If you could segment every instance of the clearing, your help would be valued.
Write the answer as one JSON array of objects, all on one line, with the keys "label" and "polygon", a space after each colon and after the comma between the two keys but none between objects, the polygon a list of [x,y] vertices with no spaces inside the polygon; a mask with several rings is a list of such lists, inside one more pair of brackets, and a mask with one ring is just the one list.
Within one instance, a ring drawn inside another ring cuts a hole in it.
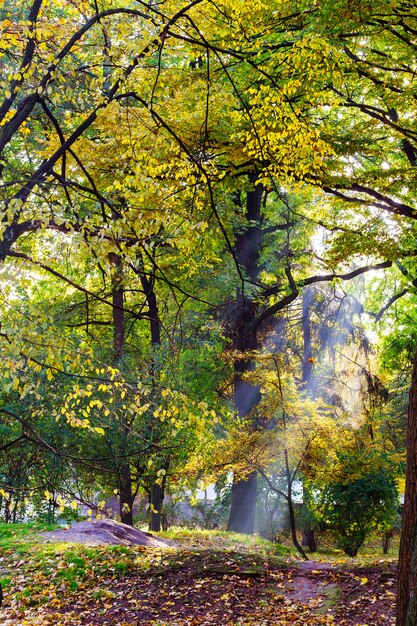
[{"label": "clearing", "polygon": [[343,559],[341,553],[330,556],[331,561],[300,561],[286,548],[255,538],[217,532],[179,530],[168,535],[173,545],[155,547],[115,545],[97,546],[53,542],[44,543],[24,526],[3,526],[0,547],[0,573],[4,588],[4,601],[0,614],[0,622],[3,626],[32,625],[146,626],[185,625],[239,626],[294,625],[374,626],[394,624],[396,562],[393,555],[389,558]]}]

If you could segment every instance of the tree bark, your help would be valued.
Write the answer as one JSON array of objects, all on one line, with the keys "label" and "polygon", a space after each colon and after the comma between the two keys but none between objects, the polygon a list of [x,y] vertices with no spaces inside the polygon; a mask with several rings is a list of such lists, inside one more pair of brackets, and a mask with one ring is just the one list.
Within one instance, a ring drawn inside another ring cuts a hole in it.
[{"label": "tree bark", "polygon": [[302,320],[303,342],[302,382],[303,388],[307,391],[311,391],[312,384],[313,364],[314,364],[312,348],[311,329],[310,312],[310,308],[313,301],[313,288],[311,287],[304,290],[302,296]]},{"label": "tree bark", "polygon": [[132,481],[130,464],[127,462],[121,466],[119,479],[120,481],[119,487],[120,499],[120,516],[121,522],[130,526],[133,526],[133,508],[134,498],[132,486]]},{"label": "tree bark", "polygon": [[[257,184],[253,190],[247,193],[246,202],[246,217],[249,225],[236,237],[235,250],[236,258],[245,275],[253,282],[257,281],[259,269],[258,262],[262,235],[260,225],[263,187]],[[254,470],[245,478],[234,477],[232,488],[232,498],[231,507],[227,530],[247,534],[253,534],[255,525],[257,490],[257,474]],[[233,349],[243,356],[246,352],[255,350],[259,347],[257,333],[253,326],[256,318],[256,307],[249,295],[240,290],[237,294],[231,322],[233,339]],[[242,379],[244,374],[252,368],[253,364],[250,359],[238,358],[234,364],[234,401],[235,407],[240,417],[247,417],[260,401],[261,395],[259,388]],[[256,183],[255,176],[251,182]]]},{"label": "tree bark", "polygon": [[[148,306],[148,315],[150,326],[150,334],[152,350],[152,360],[150,370],[150,374],[152,381],[152,386],[155,387],[156,367],[156,353],[161,344],[161,323],[159,315],[158,302],[154,286],[155,282],[154,276],[147,276],[144,272],[140,278],[142,286]],[[165,476],[161,484],[154,482],[150,489],[150,495],[149,499],[150,505],[149,530],[155,532],[161,532],[161,511],[165,493]],[[159,437],[158,433],[153,433],[154,443],[158,441]]]},{"label": "tree bark", "polygon": [[416,626],[417,622],[417,352],[416,352],[409,398],[407,434],[407,458],[406,479],[399,558],[398,565],[398,586],[396,626]]},{"label": "tree bark", "polygon": [[[312,347],[311,328],[310,310],[314,297],[313,286],[304,290],[302,296],[302,320],[303,342],[302,382],[302,388],[314,398],[313,366],[314,364]],[[310,503],[311,499],[308,487],[305,480],[303,483],[303,508],[305,512],[305,518],[303,522],[302,543],[303,546],[308,546],[311,552],[316,552],[317,548],[317,544],[315,534],[315,530],[311,524],[310,518]]]},{"label": "tree bark", "polygon": [[158,484],[154,483],[151,488],[150,497],[151,509],[150,513],[149,530],[155,532],[160,532],[161,528],[161,510],[164,496],[162,487]]},{"label": "tree bark", "polygon": [[125,338],[125,326],[124,303],[124,294],[122,278],[121,262],[121,257],[114,253],[109,253],[109,260],[113,268],[111,280],[112,280],[112,304],[113,326],[113,359],[116,364],[120,359],[124,348]]},{"label": "tree bark", "polygon": [[[121,256],[115,253],[109,253],[109,260],[112,266],[111,285],[112,283],[112,305],[113,327],[113,360],[116,365],[121,360],[125,345],[125,323],[124,300],[124,294],[122,270],[122,261]],[[121,522],[128,525],[133,526],[133,504],[134,500],[131,469],[129,461],[124,461],[119,468],[119,485],[120,507],[119,511]],[[125,421],[122,425],[123,444],[122,451],[125,453],[128,447],[129,429],[128,418],[126,415]]]},{"label": "tree bark", "polygon": [[284,450],[285,468],[287,484],[287,502],[289,515],[289,519],[292,538],[293,543],[296,548],[301,555],[305,560],[309,560],[305,552],[299,542],[297,537],[296,526],[296,521],[294,508],[292,498],[292,480],[291,473],[289,465],[288,457],[288,453],[286,449]]},{"label": "tree bark", "polygon": [[231,509],[227,529],[228,531],[249,534],[253,534],[255,523],[257,488],[257,472],[253,471],[249,476],[244,479],[239,479],[235,477],[232,486],[232,496]]},{"label": "tree bark", "polygon": [[388,553],[390,544],[390,540],[394,537],[394,533],[393,529],[391,529],[387,531],[386,530],[383,536],[383,543],[382,545],[383,549],[383,553],[384,555]]}]

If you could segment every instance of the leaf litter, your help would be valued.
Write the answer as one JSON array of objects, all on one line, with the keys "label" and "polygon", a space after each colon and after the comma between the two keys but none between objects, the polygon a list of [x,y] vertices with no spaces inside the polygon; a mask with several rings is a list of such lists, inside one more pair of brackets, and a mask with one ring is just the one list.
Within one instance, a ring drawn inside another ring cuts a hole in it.
[{"label": "leaf litter", "polygon": [[220,550],[194,547],[148,548],[136,546],[85,547],[59,544],[40,549],[34,545],[23,559],[17,559],[11,550],[2,550],[0,563],[3,574],[9,568],[10,583],[5,587],[5,599],[0,612],[0,623],[4,626],[77,626],[252,626],[287,625],[374,626],[394,624],[395,594],[395,565],[391,561],[364,567],[334,565],[312,561],[305,563],[285,558],[224,548]]}]

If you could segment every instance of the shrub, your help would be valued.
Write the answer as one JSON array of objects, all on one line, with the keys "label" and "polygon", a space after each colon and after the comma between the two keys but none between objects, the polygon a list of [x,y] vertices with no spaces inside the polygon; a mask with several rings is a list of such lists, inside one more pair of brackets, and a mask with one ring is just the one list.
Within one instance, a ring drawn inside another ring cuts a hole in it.
[{"label": "shrub", "polygon": [[378,471],[357,479],[341,483],[330,483],[317,492],[315,497],[318,516],[335,535],[339,546],[348,556],[355,556],[368,534],[376,530],[383,531],[390,529],[394,525],[397,512],[398,500],[398,492],[394,476],[389,470],[382,468]]}]

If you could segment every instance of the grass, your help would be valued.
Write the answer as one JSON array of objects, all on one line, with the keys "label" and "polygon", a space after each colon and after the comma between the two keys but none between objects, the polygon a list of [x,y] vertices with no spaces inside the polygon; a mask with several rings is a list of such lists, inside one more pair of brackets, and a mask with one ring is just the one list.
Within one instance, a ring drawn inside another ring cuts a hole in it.
[{"label": "grass", "polygon": [[[23,567],[33,561],[47,575],[58,571],[59,576],[72,581],[83,578],[87,569],[92,567],[97,568],[97,574],[107,569],[112,573],[125,574],[137,556],[135,549],[124,546],[92,547],[62,543],[44,543],[38,539],[41,532],[52,530],[56,527],[39,523],[29,524],[0,524],[0,553],[5,563],[11,559],[16,568],[16,554],[20,559],[19,567]],[[168,531],[160,533],[160,537],[183,549],[222,551],[247,555],[254,554],[261,556],[286,558],[298,555],[288,538],[285,545],[274,543],[260,537],[213,530],[192,530],[181,527],[174,527]],[[392,541],[388,554],[383,555],[380,541],[375,537],[362,546],[357,557],[349,557],[324,538],[317,552],[308,556],[313,560],[359,566],[367,566],[374,563],[392,562],[397,559],[399,540],[397,535]],[[6,586],[9,572],[0,563],[0,576],[4,576]],[[112,553],[117,559],[111,558]]]},{"label": "grass", "polygon": [[58,585],[62,584],[74,591],[90,574],[100,576],[107,575],[121,575],[126,573],[133,564],[135,556],[129,548],[120,546],[98,547],[87,547],[65,543],[44,543],[40,538],[40,532],[53,530],[56,526],[37,523],[28,524],[0,524],[0,580],[4,589],[16,582],[16,574],[24,579],[29,586],[17,595],[18,599],[24,596],[29,598],[28,603],[32,604],[32,596],[43,590],[37,586],[36,582],[40,577],[49,578],[52,584]]},{"label": "grass", "polygon": [[72,591],[94,579],[111,578],[118,579],[135,570],[147,571],[164,568],[175,569],[182,567],[177,562],[182,551],[201,551],[230,553],[239,562],[244,562],[251,558],[274,557],[278,559],[290,556],[292,552],[290,548],[273,543],[261,538],[217,531],[189,530],[182,528],[175,528],[159,535],[177,546],[171,550],[149,550],[139,546],[87,546],[55,542],[43,542],[40,538],[40,532],[54,528],[44,524],[32,523],[30,524],[0,524],[0,575],[3,588],[14,586],[23,587],[16,595],[18,600],[25,598],[24,603],[33,607],[37,602],[42,602],[42,584],[47,580],[50,585],[58,587],[62,585]]},{"label": "grass", "polygon": [[399,542],[399,535],[395,535],[391,542],[390,547],[387,554],[383,554],[382,545],[380,539],[376,537],[370,537],[361,547],[356,557],[349,557],[341,550],[337,548],[333,544],[328,541],[323,541],[319,547],[317,553],[310,555],[312,559],[319,561],[327,562],[335,564],[345,564],[349,566],[362,567],[366,567],[376,563],[380,565],[398,560]]},{"label": "grass", "polygon": [[293,548],[288,546],[271,542],[256,535],[244,535],[231,532],[227,532],[215,530],[203,530],[187,529],[180,527],[174,527],[168,531],[159,533],[161,537],[168,540],[174,541],[176,545],[183,546],[188,548],[221,550],[244,553],[250,553],[254,552],[268,556],[288,556],[294,552]]},{"label": "grass", "polygon": [[[193,530],[174,528],[159,535],[173,544],[172,548],[145,548],[141,546],[86,546],[75,544],[43,542],[38,533],[52,528],[41,524],[0,525],[0,577],[7,601],[0,613],[0,622],[10,608],[23,612],[42,611],[44,607],[66,605],[69,612],[75,603],[90,602],[109,607],[115,600],[115,589],[129,590],[130,581],[141,580],[144,587],[154,579],[157,590],[167,580],[173,581],[188,578],[195,587],[195,598],[197,602],[199,585],[208,577],[212,581],[214,593],[218,584],[225,585],[228,578],[239,572],[250,580],[250,585],[257,584],[268,570],[285,571],[294,566],[294,557],[300,559],[291,544],[280,545],[258,537],[218,531]],[[311,555],[312,559],[341,565],[338,571],[376,564],[379,568],[396,559],[397,541],[391,548],[389,555],[383,555],[380,543],[375,540],[367,543],[355,559],[349,558],[330,544],[321,543],[318,553]],[[338,588],[330,584],[323,593],[325,610],[323,615],[339,602]],[[266,611],[270,609],[270,597],[279,604],[282,592],[279,584],[273,595],[266,586],[267,595],[257,599],[258,604],[264,602]],[[36,613],[34,620],[25,623],[43,626],[44,622],[37,622],[40,613]],[[233,596],[233,591],[226,589],[220,600]],[[268,584],[276,585],[276,579],[271,579]],[[61,622],[71,624],[72,614],[68,613],[69,622]]]},{"label": "grass", "polygon": [[56,528],[56,525],[49,525],[37,522],[30,523],[22,523],[10,524],[0,523],[0,548],[18,547],[24,544],[33,542],[40,532],[52,530]]}]

